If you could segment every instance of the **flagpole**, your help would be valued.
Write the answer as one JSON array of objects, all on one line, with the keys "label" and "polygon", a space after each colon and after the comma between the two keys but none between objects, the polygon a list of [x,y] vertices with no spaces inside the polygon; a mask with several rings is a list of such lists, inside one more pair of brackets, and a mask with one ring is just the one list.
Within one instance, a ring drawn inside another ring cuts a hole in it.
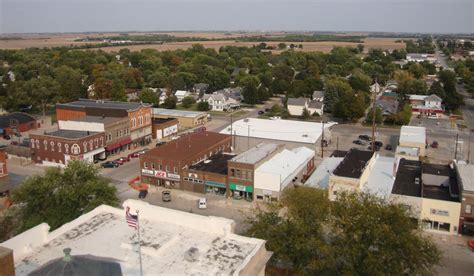
[{"label": "flagpole", "polygon": [[139,253],[140,271],[140,275],[143,276],[142,260],[141,249],[141,244],[140,229],[139,214],[139,210],[137,210],[137,221],[138,239],[138,247]]}]

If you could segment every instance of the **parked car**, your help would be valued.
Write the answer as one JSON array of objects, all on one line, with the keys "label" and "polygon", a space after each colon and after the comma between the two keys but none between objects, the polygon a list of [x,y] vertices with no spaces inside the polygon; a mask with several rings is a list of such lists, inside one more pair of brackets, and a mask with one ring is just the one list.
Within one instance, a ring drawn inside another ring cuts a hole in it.
[{"label": "parked car", "polygon": [[374,144],[375,146],[380,148],[383,147],[383,143],[379,141],[374,141],[376,142],[371,142],[370,145]]},{"label": "parked car", "polygon": [[270,111],[270,108],[264,108],[266,109],[263,111],[268,112]]},{"label": "parked car", "polygon": [[474,239],[471,239],[467,241],[467,245],[471,250],[472,251],[474,252]]},{"label": "parked car", "polygon": [[360,135],[357,137],[361,140],[367,141],[371,141],[372,140],[371,137],[370,137],[367,135]]},{"label": "parked car", "polygon": [[437,141],[433,141],[431,144],[431,147],[434,148],[438,148],[438,146],[439,146]]},{"label": "parked car", "polygon": [[385,147],[385,149],[391,151],[392,150],[392,146],[389,144],[388,143]]},{"label": "parked car", "polygon": [[146,148],[137,152],[140,156],[141,155],[145,153],[150,149]]},{"label": "parked car", "polygon": [[131,159],[127,156],[128,157],[121,157],[118,159],[122,160],[125,164],[125,162],[129,162],[130,160]]},{"label": "parked car", "polygon": [[138,198],[141,199],[146,198],[147,194],[148,194],[148,190],[140,190],[139,193]]},{"label": "parked car", "polygon": [[117,162],[113,161],[106,161],[108,162],[104,162],[101,166],[104,168],[114,168],[119,167],[119,164]]},{"label": "parked car", "polygon": [[168,190],[164,190],[162,193],[162,201],[165,202],[170,202],[171,200],[171,192]]},{"label": "parked car", "polygon": [[11,143],[9,144],[14,145],[18,145],[18,142],[16,141],[11,141]]},{"label": "parked car", "polygon": [[259,112],[258,110],[258,115],[263,115],[265,112],[261,110]]},{"label": "parked car", "polygon": [[134,152],[129,154],[128,155],[127,157],[130,159],[131,158],[136,158],[140,156],[141,155],[137,152]]},{"label": "parked car", "polygon": [[206,209],[207,207],[207,199],[205,198],[200,198],[198,201],[198,208],[201,209]]},{"label": "parked car", "polygon": [[16,132],[13,134],[17,137],[22,137],[22,134],[18,132]]},{"label": "parked car", "polygon": [[167,143],[164,141],[160,141],[156,143],[156,147],[162,146],[163,145]]},{"label": "parked car", "polygon": [[117,163],[118,165],[122,165],[126,162],[119,158],[113,161],[113,162]]},{"label": "parked car", "polygon": [[354,140],[353,143],[357,145],[361,145],[364,146],[367,144],[363,141],[359,140]]},{"label": "parked car", "polygon": [[3,137],[5,140],[10,140],[11,139],[10,135],[6,134],[4,134]]},{"label": "parked car", "polygon": [[[379,151],[380,150],[380,146],[379,148],[376,144],[375,147],[375,151]],[[372,145],[369,145],[368,147],[369,148],[367,149],[372,151]]]}]

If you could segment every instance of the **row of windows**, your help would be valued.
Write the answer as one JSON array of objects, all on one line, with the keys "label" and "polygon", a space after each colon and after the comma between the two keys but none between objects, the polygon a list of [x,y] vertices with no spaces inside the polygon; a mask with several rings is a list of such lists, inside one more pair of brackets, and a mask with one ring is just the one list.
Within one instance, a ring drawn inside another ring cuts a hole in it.
[{"label": "row of windows", "polygon": [[186,177],[182,179],[185,181],[197,183],[203,184],[205,182],[203,181],[198,179],[190,178],[188,178]]},{"label": "row of windows", "polygon": [[243,170],[231,168],[230,171],[230,177],[237,178],[235,179],[252,180],[253,178],[253,172],[250,170]]},{"label": "row of windows", "polygon": [[[73,145],[65,144],[60,143],[62,142],[57,142],[51,141],[43,140],[41,144],[38,139],[31,139],[30,144],[32,149],[42,149],[46,151],[54,152],[56,151],[60,153],[65,152],[63,153],[70,154],[68,153],[75,154],[81,154],[81,146],[78,144],[71,144]],[[82,151],[85,153],[93,150],[99,147],[103,147],[104,145],[103,137],[92,139],[88,141],[84,141],[82,144]]]},{"label": "row of windows", "polygon": [[150,116],[151,115],[147,114],[144,116],[140,115],[139,117],[138,115],[138,121],[137,118],[132,118],[131,123],[131,127],[133,128],[137,127],[137,120],[138,122],[138,126],[141,126],[150,122]]},{"label": "row of windows", "polygon": [[[144,165],[143,165],[145,169],[151,169],[156,170],[163,171],[163,166],[162,164],[158,164],[158,166],[155,166],[155,163],[152,163],[148,164],[148,162],[144,162]],[[177,167],[173,167],[173,173],[176,174],[178,173],[178,169]],[[165,171],[168,172],[170,172],[170,166],[166,165],[165,167]]]},{"label": "row of windows", "polygon": [[[130,129],[127,127],[126,127],[122,130],[116,130],[116,138],[121,138],[119,137],[125,136],[130,134]],[[106,136],[106,141],[108,142],[113,140],[112,134],[110,131]]]},{"label": "row of windows", "polygon": [[[202,158],[199,158],[193,161],[193,165],[198,163],[209,158],[214,154],[218,154],[220,152],[224,152],[226,150],[226,146],[224,145],[222,145],[215,149],[214,152],[212,151],[209,152],[209,154],[205,154]],[[227,146],[228,149],[230,146],[230,141]]]}]

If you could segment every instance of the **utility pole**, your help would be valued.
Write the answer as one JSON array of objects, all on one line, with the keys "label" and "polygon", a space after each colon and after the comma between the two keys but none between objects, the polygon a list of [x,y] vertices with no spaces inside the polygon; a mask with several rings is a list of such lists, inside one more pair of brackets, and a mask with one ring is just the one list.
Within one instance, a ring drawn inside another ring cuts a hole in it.
[{"label": "utility pole", "polygon": [[322,127],[321,142],[321,156],[322,160],[324,157],[324,119],[323,116],[321,121],[322,123]]},{"label": "utility pole", "polygon": [[234,151],[235,147],[234,149],[234,143],[233,128],[233,115],[232,112],[230,117],[231,117],[230,133],[231,137],[231,144],[233,148]]},{"label": "utility pole", "polygon": [[470,163],[470,157],[471,143],[471,139],[472,133],[474,130],[470,130],[469,135],[468,149],[467,162],[469,165]]},{"label": "utility pole", "polygon": [[457,156],[458,142],[458,138],[459,134],[457,132],[456,136],[455,147],[455,152],[454,159],[457,160]]},{"label": "utility pole", "polygon": [[371,148],[373,153],[375,153],[375,123],[376,107],[375,109],[376,96],[378,92],[378,86],[377,77],[375,83],[376,84],[375,89],[373,93],[372,114],[372,135]]},{"label": "utility pole", "polygon": [[248,130],[247,145],[247,150],[251,149],[250,148],[250,125],[248,125]]}]

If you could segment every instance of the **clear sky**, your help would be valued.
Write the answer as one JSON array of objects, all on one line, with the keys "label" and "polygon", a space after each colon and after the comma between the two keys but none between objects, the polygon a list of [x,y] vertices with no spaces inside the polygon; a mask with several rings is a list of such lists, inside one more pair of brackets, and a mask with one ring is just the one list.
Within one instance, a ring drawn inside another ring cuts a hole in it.
[{"label": "clear sky", "polygon": [[0,0],[0,33],[57,32],[116,31],[229,30],[270,31],[274,30],[301,31],[364,31],[403,32],[474,33],[474,0],[294,0],[129,0]]}]

